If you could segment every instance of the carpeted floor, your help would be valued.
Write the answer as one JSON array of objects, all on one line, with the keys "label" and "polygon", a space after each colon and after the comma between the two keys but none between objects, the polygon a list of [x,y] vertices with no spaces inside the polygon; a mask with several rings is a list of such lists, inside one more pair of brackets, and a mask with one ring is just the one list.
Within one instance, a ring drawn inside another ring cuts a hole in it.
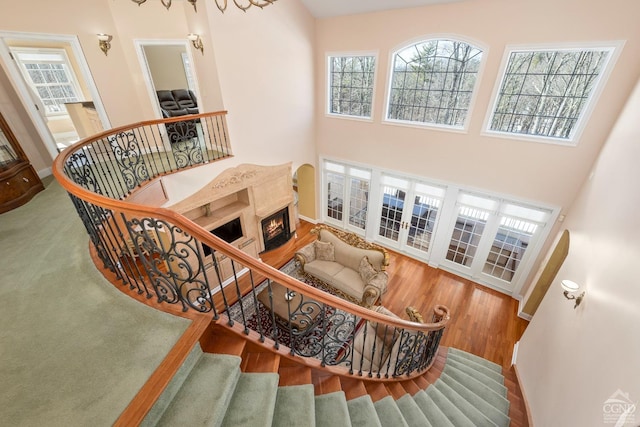
[{"label": "carpeted floor", "polygon": [[105,280],[93,265],[88,252],[88,237],[68,197],[56,181],[50,182],[47,188],[26,205],[0,215],[0,295],[3,306],[0,317],[0,424],[11,426],[64,426],[111,425],[189,325],[190,321],[160,312],[130,299]]}]

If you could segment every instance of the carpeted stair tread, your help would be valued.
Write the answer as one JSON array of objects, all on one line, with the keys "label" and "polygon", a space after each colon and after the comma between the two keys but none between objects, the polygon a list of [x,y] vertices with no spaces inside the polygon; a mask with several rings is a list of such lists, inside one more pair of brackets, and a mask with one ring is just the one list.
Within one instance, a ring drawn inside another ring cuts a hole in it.
[{"label": "carpeted stair tread", "polygon": [[315,427],[315,411],[314,388],[312,384],[307,384],[303,385],[286,386],[278,388],[272,426],[275,427],[288,427],[292,426],[301,427]]},{"label": "carpeted stair tread", "polygon": [[350,419],[353,427],[382,427],[382,426],[378,417],[373,403],[369,394],[347,401]]},{"label": "carpeted stair tread", "polygon": [[375,402],[374,405],[377,415],[380,420],[380,424],[384,427],[409,427],[395,401],[392,396],[388,396]]},{"label": "carpeted stair tread", "polygon": [[236,356],[203,353],[160,420],[158,426],[190,425],[207,426],[220,426],[226,410],[240,375],[240,368],[241,358]]},{"label": "carpeted stair tread", "polygon": [[426,417],[411,395],[408,393],[395,401],[406,422],[409,427],[432,427],[431,424]]},{"label": "carpeted stair tread", "polygon": [[[499,426],[509,427],[510,421],[508,414],[508,404],[506,411],[500,409],[487,402],[481,394],[477,394],[470,390],[450,376],[443,372],[440,377],[440,380],[446,384],[459,395],[470,403],[486,417]],[[485,394],[493,393],[495,395],[491,390],[486,389]]]},{"label": "carpeted stair tread", "polygon": [[487,376],[483,373],[478,371],[472,367],[467,363],[458,361],[448,358],[445,367],[450,366],[455,368],[474,378],[493,390],[497,393],[506,398],[507,394],[507,388],[502,384],[496,381],[492,378]]},{"label": "carpeted stair tread", "polygon": [[338,391],[330,393],[315,396],[315,411],[316,427],[351,427],[351,423],[346,399],[343,391]]},{"label": "carpeted stair tread", "polygon": [[451,361],[456,361],[463,364],[488,377],[492,379],[502,385],[504,385],[504,378],[502,374],[495,371],[481,364],[460,356],[454,353],[447,356],[447,361],[445,364]]},{"label": "carpeted stair tread", "polygon": [[451,347],[447,350],[449,355],[454,354],[457,356],[461,357],[482,365],[497,372],[497,373],[502,374],[502,366],[476,355]]},{"label": "carpeted stair tread", "polygon": [[279,375],[275,373],[242,373],[239,378],[234,391],[222,423],[222,427],[238,427],[242,426],[249,427],[270,427],[272,423],[276,400]]},{"label": "carpeted stair tread", "polygon": [[457,368],[447,364],[443,370],[443,374],[452,379],[462,386],[479,396],[480,396],[491,405],[495,407],[504,414],[508,414],[509,412],[510,402],[504,396],[477,379],[469,375]]},{"label": "carpeted stair tread", "polygon": [[427,394],[431,397],[434,402],[451,422],[455,427],[476,427],[472,421],[452,402],[436,387],[432,384],[426,390]]},{"label": "carpeted stair tread", "polygon": [[469,401],[464,398],[443,381],[439,379],[434,383],[434,387],[439,391],[458,409],[471,421],[474,426],[479,427],[494,427],[497,425],[487,417]]},{"label": "carpeted stair tread", "polygon": [[455,427],[433,400],[424,390],[414,394],[413,398],[432,426],[437,427]]},{"label": "carpeted stair tread", "polygon": [[199,344],[196,344],[158,399],[140,425],[142,427],[155,426],[162,417],[164,413],[188,377],[191,372],[202,356],[203,352]]}]

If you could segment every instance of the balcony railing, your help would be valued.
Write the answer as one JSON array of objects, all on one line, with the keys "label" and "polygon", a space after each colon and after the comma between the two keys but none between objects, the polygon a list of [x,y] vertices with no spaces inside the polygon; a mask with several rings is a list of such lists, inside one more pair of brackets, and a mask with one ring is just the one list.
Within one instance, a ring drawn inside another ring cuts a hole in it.
[{"label": "balcony railing", "polygon": [[[158,177],[232,156],[223,111],[172,119],[143,122],[107,131],[73,145],[60,154],[54,163],[54,175],[67,191],[87,231],[100,262],[125,286],[136,293],[163,305],[174,305],[182,310],[213,314],[213,318],[277,349],[284,345],[292,355],[315,359],[323,366],[341,366],[345,375],[352,374],[384,379],[417,375],[433,364],[443,331],[449,319],[448,309],[438,305],[427,323],[421,324],[407,321],[356,305],[299,281],[226,243],[192,221],[172,210],[128,201],[128,196]],[[220,254],[231,259],[232,279],[223,277],[218,262]],[[215,275],[205,274],[205,260],[214,264]],[[211,248],[210,259],[203,252],[203,244]]]}]

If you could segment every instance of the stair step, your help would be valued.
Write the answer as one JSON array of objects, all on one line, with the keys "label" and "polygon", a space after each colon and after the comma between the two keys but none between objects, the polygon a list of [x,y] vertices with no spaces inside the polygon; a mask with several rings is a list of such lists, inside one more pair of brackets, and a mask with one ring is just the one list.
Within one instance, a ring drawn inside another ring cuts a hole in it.
[{"label": "stair step", "polygon": [[292,426],[301,427],[315,427],[315,408],[314,389],[312,384],[298,385],[280,387],[278,388],[274,413],[272,427],[288,427]]},{"label": "stair step", "polygon": [[341,392],[342,389],[339,377],[335,375],[325,375],[321,376],[314,376],[313,379],[314,388],[314,392],[316,396],[326,394],[337,392]]},{"label": "stair step", "polygon": [[409,427],[432,427],[430,423],[416,402],[411,395],[407,394],[395,401],[406,422]]},{"label": "stair step", "polygon": [[162,417],[164,413],[181,388],[195,366],[202,356],[203,352],[200,345],[196,344],[167,386],[142,422],[140,427],[155,426]]},{"label": "stair step", "polygon": [[508,414],[510,405],[510,401],[508,400],[502,395],[484,383],[469,375],[459,369],[452,366],[446,366],[442,374],[447,376],[446,377],[451,378],[461,385],[475,394],[481,397],[491,405],[495,407],[503,413]]},{"label": "stair step", "polygon": [[455,427],[433,400],[423,389],[413,397],[421,410],[433,427]]},{"label": "stair step", "polygon": [[374,403],[390,395],[386,387],[382,383],[376,382],[375,383],[371,382],[366,382],[365,387],[368,393],[371,397]]},{"label": "stair step", "polygon": [[447,365],[457,369],[472,377],[493,390],[497,393],[504,397],[508,396],[507,395],[507,388],[503,385],[496,381],[492,378],[487,376],[471,367],[466,363],[451,359],[447,361]]},{"label": "stair step", "polygon": [[394,399],[395,400],[397,400],[404,396],[407,392],[402,385],[398,382],[393,382],[385,385],[389,393]]},{"label": "stair step", "polygon": [[274,373],[242,373],[239,378],[237,384],[223,420],[222,427],[237,427],[241,426],[252,427],[270,427],[272,422],[274,413],[277,393],[278,375]]},{"label": "stair step", "polygon": [[382,427],[374,405],[369,395],[364,395],[347,401],[350,419],[353,427]]},{"label": "stair step", "polygon": [[381,425],[385,427],[409,427],[395,401],[392,396],[388,396],[375,402],[374,406]]},{"label": "stair step", "polygon": [[433,386],[439,391],[458,409],[471,421],[474,426],[479,427],[494,427],[497,425],[488,418],[470,402],[460,395],[447,384],[440,379]]},{"label": "stair step", "polygon": [[316,427],[334,427],[338,426],[343,427],[351,427],[351,422],[345,394],[341,391],[329,393],[315,396],[315,413]]},{"label": "stair step", "polygon": [[493,370],[502,375],[502,366],[474,354],[460,350],[459,349],[450,347],[448,353],[449,355],[454,354],[460,357],[465,358],[476,363],[481,364],[488,368]]},{"label": "stair step", "polygon": [[273,373],[278,371],[278,368],[280,359],[280,355],[272,352],[251,352],[244,355],[241,367],[242,372],[257,373]]},{"label": "stair step", "polygon": [[414,395],[422,389],[412,380],[407,380],[409,381],[404,381],[400,383],[407,393],[408,393],[412,396]]},{"label": "stair step", "polygon": [[[506,412],[490,404],[481,394],[477,394],[470,390],[447,374],[443,373],[440,380],[446,384],[459,395],[474,406],[477,409],[486,417],[499,426],[509,427],[510,420],[508,416],[508,405]],[[487,394],[495,393],[489,389],[485,389]]]},{"label": "stair step", "polygon": [[475,427],[474,423],[453,403],[437,388],[432,384],[426,391],[429,396],[431,397],[434,402],[451,422],[451,423],[457,427]]},{"label": "stair step", "polygon": [[455,361],[461,363],[486,376],[492,379],[502,385],[504,385],[504,378],[501,373],[499,373],[490,368],[488,368],[482,364],[475,362],[464,357],[462,357],[455,353],[453,353],[447,357],[447,365],[451,361]]},{"label": "stair step", "polygon": [[368,394],[363,381],[355,378],[340,377],[340,381],[342,389],[345,393],[347,401],[363,396],[368,396]]},{"label": "stair step", "polygon": [[209,353],[227,354],[231,355],[240,356],[243,354],[247,341],[242,338],[237,336],[232,332],[230,332],[220,327],[215,327],[214,339],[209,340],[205,347],[203,344],[203,350]]},{"label": "stair step", "polygon": [[280,377],[279,380],[279,386],[289,386],[311,384],[312,380],[311,368],[304,366],[289,366],[283,367],[281,364],[278,371]]},{"label": "stair step", "polygon": [[220,426],[238,380],[240,376],[240,357],[227,355],[203,353],[200,358],[160,420],[158,426],[190,425],[207,426]]}]

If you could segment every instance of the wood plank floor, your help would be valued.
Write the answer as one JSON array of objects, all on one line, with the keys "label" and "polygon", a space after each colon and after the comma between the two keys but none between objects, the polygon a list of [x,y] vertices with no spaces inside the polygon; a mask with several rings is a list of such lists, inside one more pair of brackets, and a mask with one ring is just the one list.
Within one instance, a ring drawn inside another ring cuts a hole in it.
[{"label": "wood plank floor", "polygon": [[[434,305],[445,305],[450,309],[451,321],[446,329],[441,342],[443,346],[458,348],[485,358],[501,365],[509,371],[514,344],[519,340],[529,322],[517,316],[518,301],[511,297],[445,271],[433,268],[422,262],[395,252],[390,251],[390,264],[387,269],[389,276],[388,291],[383,297],[382,303],[390,310],[404,319],[408,319],[405,312],[406,306],[413,306],[421,312],[426,320],[430,319]],[[292,258],[295,251],[316,238],[308,232],[315,225],[301,220],[297,227],[297,236],[280,248],[260,254],[263,261],[277,268],[281,267]]]}]

